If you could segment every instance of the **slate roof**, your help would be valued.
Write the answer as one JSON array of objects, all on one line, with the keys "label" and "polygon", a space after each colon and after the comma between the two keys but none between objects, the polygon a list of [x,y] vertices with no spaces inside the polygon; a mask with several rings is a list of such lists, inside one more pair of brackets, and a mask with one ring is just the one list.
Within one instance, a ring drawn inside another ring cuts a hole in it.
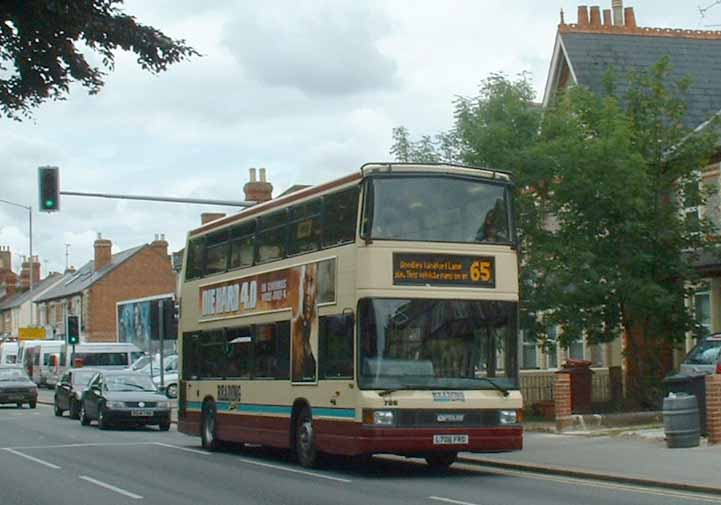
[{"label": "slate roof", "polygon": [[144,244],[140,246],[122,251],[111,256],[111,262],[99,271],[95,272],[94,260],[91,260],[73,274],[67,275],[65,280],[34,301],[37,303],[64,297],[82,292],[96,282],[100,280],[116,268],[121,264],[149,245]]},{"label": "slate roof", "polygon": [[[669,56],[673,81],[685,76],[689,76],[693,79],[687,95],[688,112],[686,126],[696,128],[709,119],[711,115],[721,111],[721,40],[717,40],[641,35],[630,35],[595,33],[568,32],[559,33],[578,84],[586,86],[596,93],[604,93],[603,80],[607,67],[613,65],[621,77],[629,71],[649,68],[665,55]],[[619,86],[619,92],[623,94],[623,88]]]},{"label": "slate roof", "polygon": [[36,295],[60,280],[62,276],[58,273],[53,273],[38,283],[33,286],[33,291],[26,291],[19,293],[0,303],[0,311],[19,307],[26,302],[31,299],[33,295]]}]

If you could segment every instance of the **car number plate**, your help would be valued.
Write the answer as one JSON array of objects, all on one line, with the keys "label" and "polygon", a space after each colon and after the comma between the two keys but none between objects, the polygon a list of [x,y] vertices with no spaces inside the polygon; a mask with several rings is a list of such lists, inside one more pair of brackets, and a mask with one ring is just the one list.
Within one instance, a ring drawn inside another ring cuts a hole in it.
[{"label": "car number plate", "polygon": [[153,411],[151,410],[145,410],[135,409],[131,411],[131,416],[144,417],[149,417],[153,415]]},{"label": "car number plate", "polygon": [[433,441],[434,445],[443,445],[464,444],[468,444],[469,440],[469,435],[433,435]]}]

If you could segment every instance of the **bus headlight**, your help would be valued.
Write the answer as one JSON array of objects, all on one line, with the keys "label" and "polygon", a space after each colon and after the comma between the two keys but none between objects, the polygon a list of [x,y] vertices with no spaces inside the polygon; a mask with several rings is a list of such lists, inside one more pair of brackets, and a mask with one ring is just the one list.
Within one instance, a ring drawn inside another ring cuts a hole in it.
[{"label": "bus headlight", "polygon": [[368,409],[363,411],[363,421],[365,424],[379,426],[394,426],[394,412],[389,410],[372,410]]},{"label": "bus headlight", "polygon": [[501,410],[499,413],[499,423],[503,425],[504,424],[513,424],[517,423],[517,412],[514,410]]}]

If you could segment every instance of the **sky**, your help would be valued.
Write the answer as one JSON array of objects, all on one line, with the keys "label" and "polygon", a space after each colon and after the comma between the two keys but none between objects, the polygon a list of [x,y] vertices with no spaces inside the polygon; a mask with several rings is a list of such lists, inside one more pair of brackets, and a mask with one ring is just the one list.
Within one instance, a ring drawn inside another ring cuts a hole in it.
[{"label": "sky", "polygon": [[[579,0],[348,0],[264,1],[126,0],[123,11],[194,47],[202,56],[172,66],[159,76],[142,71],[132,54],[118,52],[114,69],[99,95],[91,96],[81,86],[73,86],[66,101],[43,103],[29,120],[18,122],[0,117],[0,198],[33,207],[33,253],[40,257],[42,273],[65,270],[66,262],[78,268],[93,257],[93,242],[99,233],[113,242],[113,253],[152,241],[155,234],[165,234],[172,252],[183,248],[187,232],[199,225],[201,212],[238,212],[238,208],[62,196],[60,213],[38,213],[37,166],[59,166],[61,190],[231,200],[242,200],[249,167],[266,167],[276,196],[293,184],[318,184],[356,171],[365,162],[390,160],[391,131],[395,126],[406,126],[414,137],[439,133],[451,127],[454,96],[474,96],[482,79],[498,71],[511,77],[528,71],[541,101],[562,8],[567,23],[575,22]],[[624,0],[625,7],[633,6],[639,26],[721,30],[721,5],[714,5],[702,18],[698,8],[713,5],[715,0]],[[0,202],[0,246],[10,246],[17,272],[21,256],[29,253],[28,211]],[[585,3],[610,8],[611,0]]]}]

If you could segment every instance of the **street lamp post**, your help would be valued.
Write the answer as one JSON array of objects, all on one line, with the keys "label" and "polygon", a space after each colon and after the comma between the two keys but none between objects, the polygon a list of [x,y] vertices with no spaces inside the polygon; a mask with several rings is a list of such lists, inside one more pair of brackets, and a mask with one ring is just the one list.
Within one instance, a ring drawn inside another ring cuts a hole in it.
[{"label": "street lamp post", "polygon": [[[0,202],[22,208],[28,211],[29,227],[29,255],[30,259],[29,263],[30,267],[29,276],[29,291],[33,291],[33,276],[34,264],[32,244],[32,207],[1,199],[0,198]],[[33,324],[33,311],[31,307],[30,316],[30,321],[31,327]]]}]

